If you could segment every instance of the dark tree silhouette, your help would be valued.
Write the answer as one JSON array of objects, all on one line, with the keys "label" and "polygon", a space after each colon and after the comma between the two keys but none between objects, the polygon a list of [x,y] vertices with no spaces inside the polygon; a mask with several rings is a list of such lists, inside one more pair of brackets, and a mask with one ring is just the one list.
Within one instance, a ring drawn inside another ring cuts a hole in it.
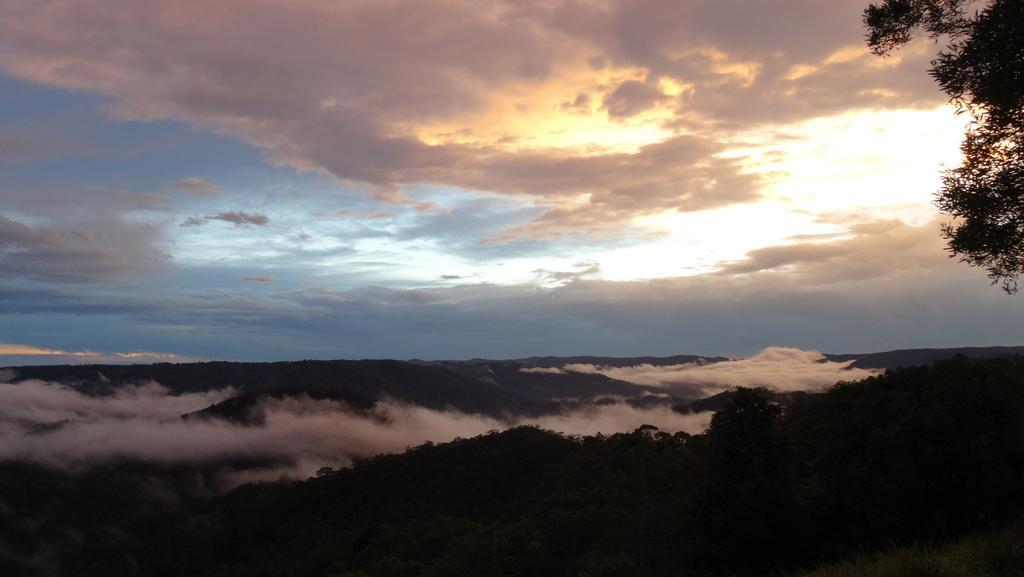
[{"label": "dark tree silhouette", "polygon": [[949,42],[932,63],[931,74],[959,111],[971,113],[973,119],[961,147],[965,159],[961,167],[946,171],[936,202],[940,210],[957,218],[942,227],[951,254],[972,265],[985,268],[993,282],[1009,293],[1017,292],[1019,279],[1024,270],[1024,3],[1019,0],[993,0],[971,15],[967,9],[977,4],[966,0],[885,0],[880,4],[872,4],[865,10],[864,21],[868,31],[868,44],[877,55],[885,55],[909,42],[916,32],[921,31],[936,39],[945,37]]},{"label": "dark tree silhouette", "polygon": [[705,455],[708,472],[700,492],[698,514],[706,542],[702,543],[702,549],[712,569],[730,574],[765,575],[773,567],[785,566],[793,561],[795,543],[800,542],[797,500],[794,491],[793,467],[795,456],[783,429],[782,409],[770,400],[768,391],[740,388],[735,393],[730,404],[715,413],[707,433],[707,449]]}]

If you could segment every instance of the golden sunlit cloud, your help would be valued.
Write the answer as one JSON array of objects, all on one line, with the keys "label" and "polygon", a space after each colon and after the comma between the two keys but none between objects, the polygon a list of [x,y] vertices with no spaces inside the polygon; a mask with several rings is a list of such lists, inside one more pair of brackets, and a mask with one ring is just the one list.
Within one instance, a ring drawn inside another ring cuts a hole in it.
[{"label": "golden sunlit cloud", "polygon": [[65,355],[70,353],[60,350],[41,348],[27,345],[4,343],[0,343],[0,355],[23,355],[27,356],[44,355]]},{"label": "golden sunlit cloud", "polygon": [[935,211],[930,202],[939,184],[941,167],[955,167],[960,162],[959,143],[966,120],[945,107],[928,110],[860,111],[802,122],[765,132],[743,135],[749,143],[732,149],[724,156],[742,159],[747,170],[761,176],[765,197],[781,200],[804,212],[821,215],[840,213],[853,214],[891,210],[899,212],[889,215],[920,222],[933,218]]},{"label": "golden sunlit cloud", "polygon": [[762,63],[756,61],[735,59],[727,53],[713,47],[704,47],[699,49],[673,53],[676,59],[686,59],[698,56],[705,59],[710,63],[709,70],[713,73],[722,77],[721,82],[736,82],[742,86],[749,87],[754,83],[763,67]]},{"label": "golden sunlit cloud", "polygon": [[693,275],[714,271],[724,262],[742,260],[745,254],[763,247],[788,245],[792,239],[821,236],[828,242],[851,238],[850,226],[859,222],[897,218],[918,226],[933,220],[938,212],[930,202],[939,184],[940,161],[951,167],[959,161],[958,143],[965,121],[944,107],[931,110],[866,111],[813,120],[738,137],[758,144],[733,147],[722,156],[742,159],[746,170],[761,177],[763,201],[691,213],[668,210],[633,219],[632,225],[657,239],[642,245],[603,252],[592,258],[601,264],[604,278],[619,280]]},{"label": "golden sunlit cloud", "polygon": [[880,58],[871,53],[865,45],[859,43],[846,46],[832,52],[819,62],[815,63],[803,63],[792,65],[783,77],[787,81],[796,81],[820,72],[830,66],[856,62],[860,66],[877,69],[894,68],[900,65],[906,58],[919,57],[928,52],[930,46],[925,42],[912,42],[905,50]]},{"label": "golden sunlit cloud", "polygon": [[[585,62],[579,62],[542,81],[518,83],[488,94],[485,105],[478,110],[441,121],[418,121],[403,129],[414,134],[423,142],[433,146],[452,144],[515,151],[552,149],[570,151],[576,155],[587,155],[637,151],[640,147],[662,141],[673,133],[661,126],[673,118],[672,108],[668,100],[656,104],[650,109],[625,118],[612,117],[602,106],[602,100],[624,81],[645,81],[648,73],[645,69],[607,67],[596,69]],[[659,83],[666,97],[677,96],[686,89],[686,85],[666,78]]]},{"label": "golden sunlit cloud", "polygon": [[12,343],[0,343],[0,362],[5,357],[51,357],[58,361],[73,363],[91,362],[95,363],[106,362],[137,362],[141,363],[164,362],[184,362],[194,360],[177,354],[140,351],[117,352],[104,353],[87,350],[79,351],[69,351]]}]

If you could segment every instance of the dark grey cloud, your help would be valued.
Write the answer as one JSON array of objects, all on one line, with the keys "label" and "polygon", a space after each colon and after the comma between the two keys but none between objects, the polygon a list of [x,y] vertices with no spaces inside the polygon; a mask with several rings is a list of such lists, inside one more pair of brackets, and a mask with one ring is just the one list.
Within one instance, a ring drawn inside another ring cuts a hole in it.
[{"label": "dark grey cloud", "polygon": [[266,284],[270,283],[274,281],[273,277],[262,275],[249,275],[241,277],[244,281],[260,284]]},{"label": "dark grey cloud", "polygon": [[577,94],[572,100],[563,101],[562,106],[563,109],[579,111],[580,112],[589,112],[591,100],[591,96],[585,92]]},{"label": "dark grey cloud", "polygon": [[602,108],[606,110],[609,116],[621,118],[629,117],[647,110],[667,97],[659,89],[644,82],[633,80],[623,82],[605,96],[602,102]]},{"label": "dark grey cloud", "polygon": [[0,215],[0,271],[9,278],[24,277],[59,281],[108,281],[159,268],[167,259],[167,255],[154,246],[159,229],[154,225],[129,221],[115,216],[98,216],[86,221],[60,221],[46,225],[32,225]]},{"label": "dark grey cloud", "polygon": [[164,233],[168,220],[174,212],[174,200],[162,194],[137,192],[116,187],[79,185],[63,187],[27,186],[0,190],[0,275],[8,281],[33,279],[50,282],[76,282],[122,283],[144,274],[166,270],[170,258],[165,246]]},{"label": "dark grey cloud", "polygon": [[181,192],[196,197],[209,197],[223,195],[223,190],[220,186],[199,177],[187,177],[178,180],[167,182],[164,186],[169,190],[177,192]]},{"label": "dark grey cloud", "polygon": [[857,224],[850,228],[850,239],[801,242],[758,249],[747,254],[745,259],[725,265],[717,274],[730,275],[763,271],[770,272],[787,272],[794,280],[812,279],[816,282],[843,282],[858,279],[916,273],[926,277],[930,271],[946,269],[950,263],[940,235],[940,224],[936,221],[923,226],[910,226],[897,220],[887,220]]},{"label": "dark grey cloud", "polygon": [[192,227],[205,225],[212,220],[218,220],[231,223],[237,227],[250,225],[259,226],[267,226],[269,223],[269,217],[260,213],[253,213],[242,211],[229,211],[207,216],[196,216],[190,217],[183,221],[179,226],[186,227]]},{"label": "dark grey cloud", "polygon": [[564,271],[554,271],[543,269],[538,269],[534,271],[543,281],[552,283],[563,284],[579,281],[583,279],[600,273],[601,269],[599,263],[593,262],[580,262],[575,264],[574,270]]},{"label": "dark grey cloud", "polygon": [[242,211],[232,211],[219,213],[207,218],[228,222],[238,226],[248,225],[265,226],[269,223],[269,219],[266,215],[258,213],[250,213]]},{"label": "dark grey cloud", "polygon": [[201,226],[207,223],[208,219],[205,217],[189,217],[183,221],[179,226],[186,227],[190,227]]}]

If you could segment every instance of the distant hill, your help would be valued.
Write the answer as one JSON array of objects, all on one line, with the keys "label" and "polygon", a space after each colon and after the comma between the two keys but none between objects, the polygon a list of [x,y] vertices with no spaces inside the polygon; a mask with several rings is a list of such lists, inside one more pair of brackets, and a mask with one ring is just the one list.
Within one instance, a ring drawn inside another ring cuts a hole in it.
[{"label": "distant hill", "polygon": [[177,364],[163,363],[148,365],[77,365],[13,367],[16,374],[14,382],[32,379],[61,382],[92,394],[106,394],[118,385],[153,380],[178,393],[234,387],[241,392],[240,396],[223,403],[217,411],[234,414],[262,397],[306,394],[312,397],[344,400],[358,407],[389,398],[433,409],[454,409],[464,412],[497,416],[507,414],[533,415],[551,412],[555,407],[498,386],[472,378],[440,366],[427,366],[392,360],[344,361],[340,360],[257,363],[214,362]]},{"label": "distant hill", "polygon": [[[870,369],[880,369],[931,365],[934,361],[948,359],[960,355],[977,359],[997,358],[1014,355],[1024,355],[1024,346],[994,346],[988,347],[927,348],[915,349],[901,349],[881,352],[861,353],[824,354],[827,359],[838,362],[853,361],[852,367]],[[677,365],[698,362],[712,363],[732,360],[725,356],[673,355],[668,356],[613,357],[599,356],[544,356],[502,360],[472,359],[465,361],[448,361],[447,364],[462,365],[493,366],[500,364],[547,368],[563,367],[570,364],[585,364],[608,367],[626,367],[642,365],[663,366]]]},{"label": "distant hill", "polygon": [[[728,361],[725,357],[678,355],[663,357],[602,357],[598,356],[534,357],[504,360],[474,359],[459,361],[339,360],[326,361],[161,363],[146,365],[70,365],[13,367],[15,382],[33,379],[63,383],[90,394],[103,395],[124,384],[155,381],[177,393],[195,392],[232,387],[240,393],[197,414],[238,420],[246,417],[262,398],[306,395],[312,398],[344,401],[355,411],[366,410],[385,398],[438,410],[449,409],[497,417],[514,415],[531,416],[554,413],[582,404],[620,400],[636,406],[667,405],[682,410],[716,410],[731,400],[730,392],[702,400],[700,395],[683,387],[660,387],[640,385],[598,374],[559,370],[572,363],[622,368],[644,364],[659,366]],[[1024,347],[961,348],[900,350],[865,354],[826,354],[826,359],[851,363],[856,368],[883,369],[924,365],[961,355],[980,360],[1024,353]]]},{"label": "distant hill", "polygon": [[858,354],[826,354],[827,359],[835,361],[853,361],[852,367],[868,369],[892,369],[903,367],[931,365],[934,361],[949,359],[959,355],[977,359],[997,358],[1015,355],[1024,355],[1024,346],[995,346],[991,347],[969,347],[895,350],[883,352]]},{"label": "distant hill", "polygon": [[532,367],[560,367],[570,364],[586,364],[610,367],[627,367],[647,364],[657,366],[663,366],[684,364],[696,362],[717,362],[729,360],[727,357],[715,356],[680,355],[666,356],[614,357],[602,356],[569,356],[565,357],[553,356],[539,356],[514,359],[495,360],[483,359],[471,359],[467,361],[455,361],[464,364],[492,365],[496,363],[521,365]]},{"label": "distant hill", "polygon": [[663,393],[658,387],[639,385],[599,374],[568,371],[563,373],[538,371],[533,369],[556,369],[570,363],[542,365],[535,365],[518,360],[508,361],[447,361],[431,365],[442,366],[456,372],[538,400],[590,400],[607,396],[629,398],[643,396],[648,393]]},{"label": "distant hill", "polygon": [[[985,359],[1024,354],[1024,346],[994,346],[990,347],[969,347],[904,349],[867,353],[824,354],[828,360],[839,362],[853,361],[851,367],[869,369],[893,369],[903,367],[931,365],[934,361],[949,359],[959,355],[977,359]],[[642,365],[667,366],[698,362],[713,363],[733,360],[727,357],[719,356],[674,355],[668,356],[613,357],[599,356],[541,356],[502,360],[474,359],[463,361],[442,361],[446,366],[461,367],[507,365],[544,368],[557,368],[572,364],[584,364],[607,367],[626,367]],[[425,364],[438,364],[434,362],[412,361]]]},{"label": "distant hill", "polygon": [[[577,404],[616,398],[639,405],[684,403],[696,399],[667,397],[656,387],[638,385],[601,375],[569,372],[563,374],[527,372],[523,370],[535,366],[524,361],[477,361],[409,362],[393,360],[324,361],[309,360],[265,363],[243,362],[160,363],[147,365],[65,365],[12,367],[16,382],[33,379],[64,383],[88,394],[104,395],[125,384],[155,381],[177,393],[195,392],[232,387],[240,390],[238,395],[198,413],[240,419],[263,398],[306,395],[312,398],[345,401],[355,410],[368,408],[377,402],[388,398],[433,409],[453,409],[492,416],[549,414]],[[601,357],[573,357],[598,361]]]}]

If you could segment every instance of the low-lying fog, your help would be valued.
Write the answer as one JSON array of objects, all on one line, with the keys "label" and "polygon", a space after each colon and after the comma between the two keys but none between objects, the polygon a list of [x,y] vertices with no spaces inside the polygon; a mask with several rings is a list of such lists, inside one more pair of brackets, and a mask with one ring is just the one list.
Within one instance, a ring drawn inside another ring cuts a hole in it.
[{"label": "low-lying fog", "polygon": [[400,451],[427,441],[443,442],[527,423],[571,434],[615,433],[650,424],[667,431],[699,432],[707,426],[711,413],[684,415],[664,407],[638,409],[624,403],[595,405],[561,414],[540,417],[499,419],[453,411],[440,411],[388,401],[377,404],[371,412],[354,412],[342,402],[296,397],[264,399],[256,408],[264,417],[259,425],[243,425],[217,418],[183,419],[181,415],[199,410],[234,394],[229,390],[175,396],[156,383],[119,388],[112,397],[89,397],[58,383],[28,381],[16,384],[0,384],[0,459],[20,459],[73,468],[113,459],[135,459],[169,464],[182,463],[210,464],[220,461],[266,461],[264,475],[309,475],[321,466],[342,466],[357,457]]},{"label": "low-lying fog", "polygon": [[763,387],[779,392],[825,390],[840,381],[855,381],[874,375],[878,371],[852,367],[852,362],[831,362],[823,353],[792,348],[770,347],[748,358],[712,363],[697,362],[674,365],[642,365],[626,367],[609,367],[586,364],[569,364],[561,368],[524,368],[523,372],[554,373],[594,373],[637,384],[669,388],[680,386],[696,389],[708,396],[738,387]]},{"label": "low-lying fog", "polygon": [[[586,405],[563,413],[531,418],[512,416],[501,419],[449,410],[439,411],[389,400],[378,403],[371,411],[354,411],[342,402],[305,397],[265,398],[255,407],[264,417],[258,425],[238,423],[218,418],[181,418],[235,395],[232,389],[175,395],[154,381],[120,388],[111,395],[100,397],[86,395],[60,383],[26,381],[15,384],[0,383],[0,460],[20,459],[74,469],[112,460],[131,459],[166,464],[233,465],[225,467],[228,484],[283,475],[308,476],[322,466],[343,467],[353,459],[385,452],[397,452],[429,441],[437,443],[525,424],[575,435],[609,434],[631,430],[648,423],[668,432],[700,433],[707,427],[712,413],[680,414],[666,405],[640,408],[621,402]],[[848,368],[848,363],[827,362],[819,353],[774,347],[747,359],[719,363],[615,368],[575,365],[551,370],[601,373],[634,383],[667,387],[677,383],[699,384],[708,395],[738,386],[765,386],[780,391],[823,389],[840,380],[852,380],[871,375],[871,371]]]}]

